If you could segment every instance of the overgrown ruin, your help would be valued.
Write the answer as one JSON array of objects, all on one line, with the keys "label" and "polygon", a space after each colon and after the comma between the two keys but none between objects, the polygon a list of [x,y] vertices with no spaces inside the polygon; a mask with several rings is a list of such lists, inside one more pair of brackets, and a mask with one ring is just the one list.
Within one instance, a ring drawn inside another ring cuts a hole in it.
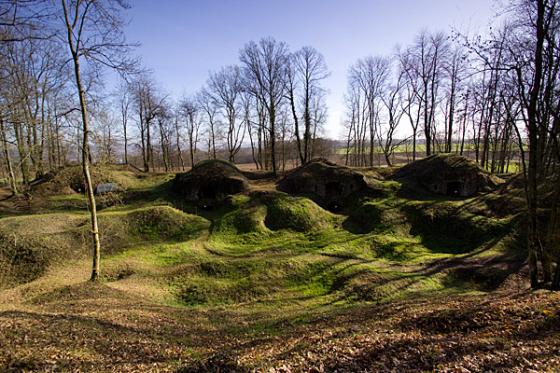
[{"label": "overgrown ruin", "polygon": [[486,192],[491,190],[503,182],[501,179],[486,172],[473,161],[465,157],[452,154],[440,154],[427,157],[404,166],[395,172],[394,179],[407,183],[412,183],[425,189],[433,193],[455,197],[467,197],[475,195],[480,192]]},{"label": "overgrown ruin", "polygon": [[347,167],[337,165],[324,159],[316,159],[290,172],[282,179],[278,183],[278,189],[284,192],[294,195],[302,195],[310,198],[320,205],[332,211],[340,210],[344,207],[347,197],[353,194],[367,189],[367,184],[363,175]]},{"label": "overgrown ruin", "polygon": [[173,189],[184,197],[188,201],[208,205],[212,205],[221,202],[227,197],[234,194],[245,192],[249,190],[249,184],[247,179],[236,166],[228,162],[220,160],[208,160],[196,164],[189,172],[177,174],[173,182]]}]

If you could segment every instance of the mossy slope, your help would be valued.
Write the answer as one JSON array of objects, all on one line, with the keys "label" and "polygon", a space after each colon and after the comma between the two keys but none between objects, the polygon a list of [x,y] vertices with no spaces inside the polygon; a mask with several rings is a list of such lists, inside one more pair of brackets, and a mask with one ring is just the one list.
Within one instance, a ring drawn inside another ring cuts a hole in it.
[{"label": "mossy slope", "polygon": [[[387,301],[395,298],[439,292],[443,293],[479,290],[475,280],[449,268],[456,260],[468,267],[468,260],[500,256],[507,247],[504,240],[512,235],[510,218],[496,219],[474,210],[475,200],[422,199],[416,200],[400,197],[400,184],[379,182],[377,197],[362,196],[352,202],[342,214],[332,214],[308,198],[291,196],[280,192],[256,192],[233,196],[221,207],[208,211],[197,210],[195,206],[179,205],[183,209],[203,213],[207,219],[185,213],[168,206],[162,206],[128,209],[124,206],[105,210],[100,216],[103,251],[107,271],[104,278],[116,287],[134,283],[136,288],[159,289],[167,294],[159,301],[184,306],[217,306],[221,304],[261,303],[269,305],[285,303],[287,299],[299,299],[305,302],[345,303],[359,301]],[[24,282],[39,277],[49,266],[69,257],[87,257],[89,241],[87,216],[83,214],[50,214],[52,234],[40,231],[26,235],[17,233],[18,243],[4,245],[2,252],[4,261],[15,253],[28,253],[25,258],[17,258],[21,265],[12,265],[12,282]],[[23,225],[17,226],[19,218],[23,224],[42,225],[40,215],[0,220],[0,233],[10,231],[21,232]],[[426,263],[443,263],[433,270],[426,268]]]},{"label": "mossy slope", "polygon": [[[68,214],[59,213],[5,218],[0,220],[0,263],[3,270],[0,286],[29,281],[39,277],[52,265],[68,260],[84,258],[90,252],[91,242],[88,217],[83,214]],[[152,244],[160,242],[172,242],[183,241],[197,237],[205,233],[211,223],[200,217],[186,214],[169,206],[158,206],[128,211],[101,213],[99,217],[102,251],[103,256],[112,255],[139,244]]]}]

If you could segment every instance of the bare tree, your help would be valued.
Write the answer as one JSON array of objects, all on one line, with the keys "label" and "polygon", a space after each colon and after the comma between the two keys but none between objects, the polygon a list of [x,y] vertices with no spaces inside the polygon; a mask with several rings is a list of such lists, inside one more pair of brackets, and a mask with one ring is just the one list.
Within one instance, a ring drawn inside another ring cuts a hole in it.
[{"label": "bare tree", "polygon": [[409,121],[412,132],[412,161],[416,161],[417,151],[417,143],[418,131],[421,120],[421,116],[423,109],[423,105],[424,101],[422,97],[421,84],[420,78],[416,71],[412,66],[415,60],[412,51],[409,49],[398,54],[399,62],[399,67],[401,71],[401,74],[404,74],[404,85],[406,90],[402,93],[404,97],[401,101],[403,105],[403,110]]},{"label": "bare tree", "polygon": [[243,88],[241,70],[238,66],[228,66],[211,75],[208,81],[208,88],[207,92],[212,102],[221,113],[227,124],[225,131],[226,148],[229,161],[234,162],[235,156],[239,151],[243,142],[246,128],[240,119],[242,108],[241,96]]},{"label": "bare tree", "polygon": [[391,157],[393,154],[396,146],[400,145],[400,143],[396,144],[394,142],[394,134],[405,112],[404,105],[399,101],[402,99],[401,90],[403,89],[404,81],[404,74],[402,71],[398,71],[396,82],[385,90],[382,95],[382,99],[387,115],[387,124],[384,129],[382,126],[379,135],[379,140],[385,159],[387,165],[392,167]]},{"label": "bare tree", "polygon": [[180,123],[180,115],[175,109],[173,117],[174,125],[175,139],[175,143],[177,155],[177,159],[182,171],[185,171],[185,164],[184,159],[182,154],[181,141],[181,128],[182,130]]},{"label": "bare tree", "polygon": [[[325,91],[321,86],[321,82],[329,76],[327,66],[323,56],[317,50],[312,47],[307,46],[294,53],[290,56],[289,63],[286,71],[287,81],[287,89],[286,94],[289,101],[294,124],[294,131],[299,157],[302,164],[306,163],[310,160],[313,147],[313,143],[314,124],[316,124],[312,117],[313,103],[323,103],[315,98],[322,96]],[[303,137],[300,133],[300,120],[303,120]]]},{"label": "bare tree", "polygon": [[156,84],[151,77],[146,75],[140,77],[131,84],[132,94],[138,115],[138,125],[140,132],[141,147],[144,172],[149,172],[150,168],[154,166],[154,160],[152,138],[153,133],[152,128],[162,108],[165,97],[159,94],[156,88]]},{"label": "bare tree", "polygon": [[462,87],[461,83],[464,78],[466,70],[466,53],[462,46],[457,43],[452,49],[448,60],[444,68],[445,73],[447,76],[448,85],[447,89],[446,116],[447,125],[445,130],[446,132],[445,152],[449,154],[452,150],[453,134],[455,122],[456,110]]},{"label": "bare tree", "polygon": [[220,123],[218,117],[218,110],[211,95],[210,95],[206,89],[203,89],[197,98],[198,104],[205,116],[206,129],[207,135],[208,148],[208,152],[209,158],[215,159],[217,158],[216,149],[216,141],[219,136],[219,131]]},{"label": "bare tree", "polygon": [[[350,68],[349,83],[353,87],[357,94],[363,97],[362,109],[361,110],[362,125],[367,127],[369,135],[369,166],[373,165],[374,161],[375,144],[379,128],[379,113],[382,105],[381,100],[382,94],[387,84],[390,72],[390,59],[378,56],[376,57],[369,57],[359,60]],[[361,131],[361,135],[365,137],[365,128]],[[359,97],[355,103],[360,103]]]},{"label": "bare tree", "polygon": [[128,165],[129,162],[128,157],[128,139],[129,141],[128,132],[128,124],[131,106],[132,102],[130,97],[131,91],[127,84],[122,84],[120,90],[118,98],[118,104],[120,111],[121,122],[123,133],[123,149],[124,163]]},{"label": "bare tree", "polygon": [[276,122],[278,113],[278,109],[284,97],[286,81],[286,67],[288,60],[288,46],[283,42],[279,42],[272,38],[263,38],[258,43],[251,41],[241,50],[240,59],[244,66],[245,76],[245,83],[246,89],[254,95],[263,105],[267,112],[268,128],[268,140],[270,144],[270,157],[273,175],[277,175],[276,142]]},{"label": "bare tree", "polygon": [[58,13],[66,32],[65,42],[70,53],[74,69],[74,77],[80,105],[82,128],[82,166],[91,217],[91,223],[93,242],[93,264],[91,278],[92,282],[98,279],[100,271],[100,257],[101,251],[94,188],[89,168],[90,156],[89,136],[90,132],[88,109],[88,101],[86,97],[86,89],[83,83],[81,62],[85,61],[90,67],[100,64],[121,70],[130,67],[122,57],[130,50],[122,33],[122,25],[121,10],[126,8],[126,4],[119,0],[60,0],[60,7]]},{"label": "bare tree", "polygon": [[195,164],[195,162],[199,139],[199,132],[201,123],[200,116],[200,110],[195,99],[184,97],[179,104],[179,111],[185,123],[185,129],[186,129],[189,146],[190,162],[192,168]]},{"label": "bare tree", "polygon": [[414,74],[420,81],[419,89],[417,94],[422,103],[423,115],[423,127],[426,146],[426,155],[431,155],[433,151],[435,119],[439,90],[442,83],[443,67],[449,47],[446,35],[440,32],[431,34],[423,30],[417,37],[413,46],[408,53],[410,54],[407,68],[413,69]]},{"label": "bare tree", "polygon": [[2,150],[5,158],[10,186],[10,190],[14,195],[18,193],[17,183],[13,167],[6,133],[6,129],[4,123],[3,114],[4,113],[0,112],[0,141],[2,145]]}]

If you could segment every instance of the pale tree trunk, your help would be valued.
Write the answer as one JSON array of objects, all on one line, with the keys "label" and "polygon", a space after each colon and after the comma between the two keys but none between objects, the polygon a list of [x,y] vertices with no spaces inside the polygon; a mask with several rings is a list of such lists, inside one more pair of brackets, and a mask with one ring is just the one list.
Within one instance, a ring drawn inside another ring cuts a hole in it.
[{"label": "pale tree trunk", "polygon": [[100,240],[96,207],[96,204],[92,180],[89,168],[90,159],[89,148],[89,124],[86,99],[81,80],[79,60],[76,54],[73,59],[75,67],[76,83],[78,87],[80,102],[80,106],[82,114],[83,129],[82,152],[82,166],[90,212],[93,243],[93,258],[91,280],[95,281],[98,279],[100,271]]},{"label": "pale tree trunk", "polygon": [[89,121],[87,107],[87,103],[81,77],[79,58],[79,54],[74,46],[74,38],[72,30],[72,25],[69,19],[66,3],[62,0],[67,30],[67,37],[68,43],[72,56],[74,67],[75,79],[78,91],[83,126],[82,153],[82,167],[85,183],[86,191],[90,213],[93,243],[93,257],[91,281],[98,281],[100,270],[100,250],[101,252],[97,215],[95,198],[93,186],[89,168],[90,159],[89,150]]},{"label": "pale tree trunk", "polygon": [[178,157],[178,163],[180,164],[182,172],[186,170],[185,169],[184,161],[180,144],[180,137],[178,123],[178,119],[175,119],[176,142],[176,146]]},{"label": "pale tree trunk", "polygon": [[[270,148],[271,154],[272,172],[275,177],[277,176],[276,152],[275,143],[276,127],[275,129],[276,112],[276,108],[273,102],[269,110],[270,130]],[[271,96],[271,103],[275,99]]]},{"label": "pale tree trunk", "polygon": [[123,125],[124,143],[124,162],[127,166],[128,164],[128,145],[127,126],[127,120],[123,118]]},{"label": "pale tree trunk", "polygon": [[9,149],[8,149],[4,123],[2,118],[0,118],[0,134],[3,147],[3,150],[6,161],[8,171],[8,175],[10,184],[10,189],[14,195],[18,193],[17,186],[10,155]]}]

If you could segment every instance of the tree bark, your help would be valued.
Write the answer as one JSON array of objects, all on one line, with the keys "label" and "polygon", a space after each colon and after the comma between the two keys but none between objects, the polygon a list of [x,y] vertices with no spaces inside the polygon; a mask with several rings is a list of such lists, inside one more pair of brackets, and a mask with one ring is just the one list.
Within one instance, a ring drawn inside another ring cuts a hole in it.
[{"label": "tree bark", "polygon": [[18,193],[16,180],[12,165],[10,153],[8,148],[6,135],[4,123],[2,118],[0,116],[0,132],[4,155],[6,160],[7,167],[9,180],[10,184],[10,188],[13,195],[15,195]]},{"label": "tree bark", "polygon": [[81,73],[78,52],[74,46],[74,39],[72,27],[69,17],[65,0],[61,0],[63,6],[67,32],[67,40],[71,52],[74,67],[75,79],[78,91],[83,128],[82,149],[82,169],[84,177],[91,221],[91,230],[93,241],[93,261],[92,266],[91,281],[97,281],[100,273],[100,252],[101,252],[96,205],[93,186],[89,168],[90,159],[89,148],[89,122],[86,97],[81,78]]}]

